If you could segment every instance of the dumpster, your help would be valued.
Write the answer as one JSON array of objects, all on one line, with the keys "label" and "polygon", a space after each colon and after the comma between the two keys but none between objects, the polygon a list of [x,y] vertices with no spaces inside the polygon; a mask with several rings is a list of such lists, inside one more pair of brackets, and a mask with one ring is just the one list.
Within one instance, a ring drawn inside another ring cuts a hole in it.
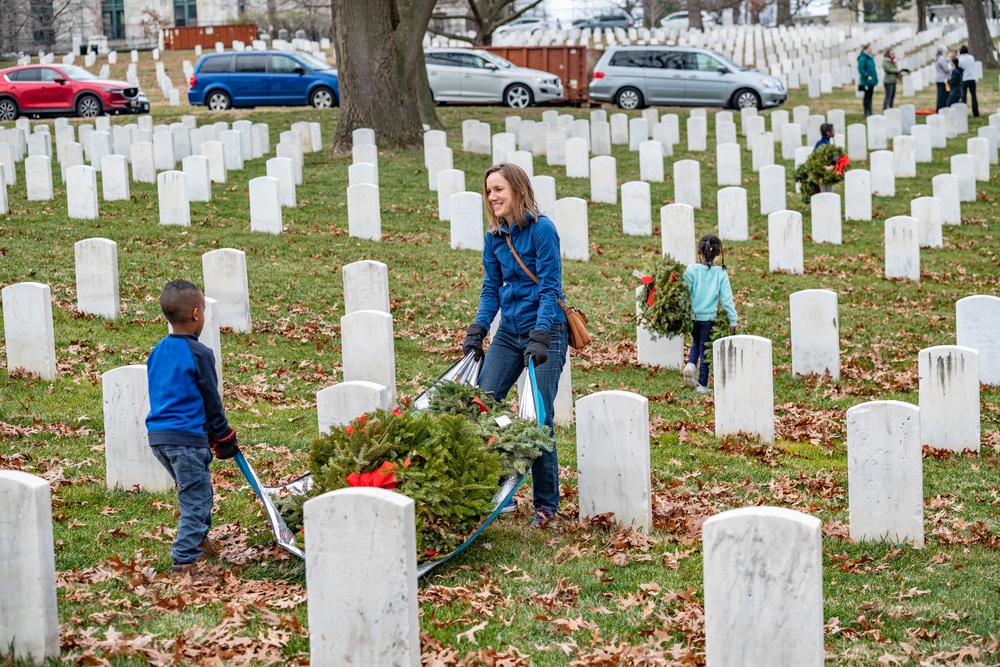
[{"label": "dumpster", "polygon": [[217,42],[223,43],[227,48],[231,47],[233,41],[239,40],[248,45],[258,37],[258,29],[256,24],[238,24],[236,25],[199,26],[191,26],[167,28],[163,30],[163,42],[165,50],[190,50],[199,45],[203,48],[213,48]]},{"label": "dumpster", "polygon": [[496,54],[518,66],[531,68],[549,72],[560,77],[564,91],[563,102],[577,106],[589,105],[588,86],[591,72],[601,53],[579,46],[563,46],[491,47],[478,47]]}]

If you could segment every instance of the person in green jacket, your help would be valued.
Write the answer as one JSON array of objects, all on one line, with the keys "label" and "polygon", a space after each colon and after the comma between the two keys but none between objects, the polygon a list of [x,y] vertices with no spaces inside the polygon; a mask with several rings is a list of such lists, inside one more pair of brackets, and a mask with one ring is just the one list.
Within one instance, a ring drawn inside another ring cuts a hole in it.
[{"label": "person in green jacket", "polygon": [[890,47],[884,54],[882,65],[884,73],[884,79],[885,97],[883,103],[883,111],[894,107],[894,100],[898,79],[900,75],[900,70],[895,60],[894,50]]},{"label": "person in green jacket", "polygon": [[859,90],[864,90],[864,97],[863,101],[865,118],[872,115],[872,101],[874,90],[878,83],[877,73],[872,52],[871,44],[865,44],[858,58],[859,84]]}]

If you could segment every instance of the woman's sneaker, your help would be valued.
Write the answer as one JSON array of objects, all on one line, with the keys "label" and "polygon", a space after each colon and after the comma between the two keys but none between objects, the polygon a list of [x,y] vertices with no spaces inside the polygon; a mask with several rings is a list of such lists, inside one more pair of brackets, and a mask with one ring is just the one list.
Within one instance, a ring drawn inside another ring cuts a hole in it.
[{"label": "woman's sneaker", "polygon": [[706,386],[698,385],[696,388],[697,393],[706,394],[710,393],[711,390]]},{"label": "woman's sneaker", "polygon": [[528,527],[537,528],[542,528],[553,518],[554,514],[552,511],[545,509],[536,509],[535,517]]},{"label": "woman's sneaker", "polygon": [[687,363],[682,372],[684,385],[689,388],[694,388],[697,386],[696,373],[696,366],[692,363]]}]

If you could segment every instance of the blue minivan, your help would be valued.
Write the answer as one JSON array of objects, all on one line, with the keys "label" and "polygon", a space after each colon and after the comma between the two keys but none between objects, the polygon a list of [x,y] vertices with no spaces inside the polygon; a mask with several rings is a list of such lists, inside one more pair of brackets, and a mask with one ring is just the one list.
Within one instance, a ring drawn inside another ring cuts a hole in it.
[{"label": "blue minivan", "polygon": [[207,54],[200,59],[190,80],[188,96],[190,105],[205,105],[216,111],[237,107],[310,105],[316,108],[330,108],[339,104],[338,71],[314,56],[302,52],[250,51]]}]

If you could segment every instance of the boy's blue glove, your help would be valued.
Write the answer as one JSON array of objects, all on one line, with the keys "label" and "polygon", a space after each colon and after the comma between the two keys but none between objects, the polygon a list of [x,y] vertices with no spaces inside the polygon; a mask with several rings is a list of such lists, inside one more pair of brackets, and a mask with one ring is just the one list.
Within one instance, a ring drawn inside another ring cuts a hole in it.
[{"label": "boy's blue glove", "polygon": [[239,451],[235,430],[230,429],[230,432],[222,438],[216,439],[214,438],[210,439],[210,444],[215,454],[218,459],[229,459],[235,457]]}]

